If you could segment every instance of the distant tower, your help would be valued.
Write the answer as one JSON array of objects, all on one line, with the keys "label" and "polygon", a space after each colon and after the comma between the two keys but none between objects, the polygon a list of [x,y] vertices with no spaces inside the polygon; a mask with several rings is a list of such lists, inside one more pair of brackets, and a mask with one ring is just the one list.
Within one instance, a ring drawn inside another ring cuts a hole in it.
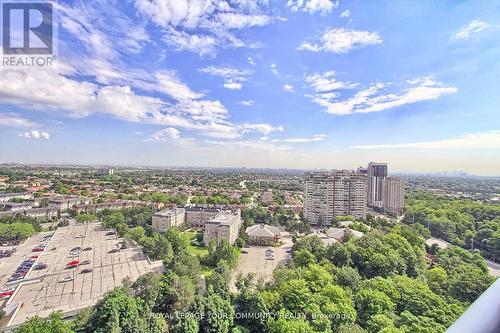
[{"label": "distant tower", "polygon": [[370,162],[367,169],[367,202],[369,206],[381,209],[383,206],[383,181],[387,176],[387,163],[380,163]]}]

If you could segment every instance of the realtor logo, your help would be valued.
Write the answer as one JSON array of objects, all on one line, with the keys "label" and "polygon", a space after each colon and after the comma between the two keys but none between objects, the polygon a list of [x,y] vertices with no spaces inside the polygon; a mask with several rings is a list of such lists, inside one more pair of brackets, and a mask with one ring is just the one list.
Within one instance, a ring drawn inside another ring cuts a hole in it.
[{"label": "realtor logo", "polygon": [[53,53],[53,3],[49,2],[37,2],[33,1],[27,2],[2,2],[2,42],[3,54],[30,55],[40,54],[47,55]]},{"label": "realtor logo", "polygon": [[57,26],[56,22],[57,16],[57,0],[0,0],[0,17],[1,21],[0,26],[1,31],[0,34],[2,46],[1,67],[51,67],[55,64],[57,57]]}]

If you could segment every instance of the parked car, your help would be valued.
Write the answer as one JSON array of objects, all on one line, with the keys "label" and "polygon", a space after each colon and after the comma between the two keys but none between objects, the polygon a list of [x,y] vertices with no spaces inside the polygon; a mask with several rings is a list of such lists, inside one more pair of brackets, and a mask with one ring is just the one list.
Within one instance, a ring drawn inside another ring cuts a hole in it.
[{"label": "parked car", "polygon": [[81,264],[78,265],[86,265],[90,264],[90,260],[85,260],[79,263]]},{"label": "parked car", "polygon": [[66,277],[59,281],[59,282],[63,283],[72,281],[73,279],[74,281],[74,278],[70,276]]},{"label": "parked car", "polygon": [[41,252],[45,249],[41,247],[40,247],[36,247],[32,249],[32,252]]},{"label": "parked car", "polygon": [[249,252],[245,250],[241,250],[242,255],[243,254],[247,254]]},{"label": "parked car", "polygon": [[86,247],[82,250],[84,251],[88,251],[92,250],[92,247]]},{"label": "parked car", "polygon": [[76,239],[84,238],[85,236],[80,234],[80,235],[75,236]]},{"label": "parked car", "polygon": [[108,253],[112,254],[110,253],[116,253],[120,251],[120,249],[114,248],[116,249],[111,249]]},{"label": "parked car", "polygon": [[79,247],[75,247],[70,250],[70,252],[76,252],[81,250],[81,247],[77,246]]},{"label": "parked car", "polygon": [[40,263],[34,266],[36,267],[32,268],[35,270],[42,270],[47,268],[49,266],[45,263]]},{"label": "parked car", "polygon": [[81,271],[81,274],[89,273],[93,271],[92,269],[88,268],[84,269]]}]

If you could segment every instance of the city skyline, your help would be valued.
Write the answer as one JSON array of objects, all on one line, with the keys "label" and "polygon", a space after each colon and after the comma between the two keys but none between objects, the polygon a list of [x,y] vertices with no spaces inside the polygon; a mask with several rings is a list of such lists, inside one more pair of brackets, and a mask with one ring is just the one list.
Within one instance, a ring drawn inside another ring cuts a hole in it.
[{"label": "city skyline", "polygon": [[497,176],[500,169],[500,118],[497,113],[500,47],[495,42],[500,35],[500,5],[494,1],[439,2],[423,1],[411,4],[389,1],[370,3],[358,1],[256,1],[217,2],[178,1],[168,5],[162,1],[137,0],[130,2],[104,1],[92,3],[60,1],[58,7],[58,67],[44,69],[0,67],[0,163],[78,164],[315,169],[352,169],[372,161],[383,161],[391,166],[390,173],[433,173],[445,170],[463,170],[471,174]]}]

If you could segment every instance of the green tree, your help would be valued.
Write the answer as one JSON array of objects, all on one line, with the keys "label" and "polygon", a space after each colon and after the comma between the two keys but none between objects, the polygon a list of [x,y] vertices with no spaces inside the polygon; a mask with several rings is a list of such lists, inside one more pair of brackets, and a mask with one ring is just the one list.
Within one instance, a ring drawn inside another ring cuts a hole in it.
[{"label": "green tree", "polygon": [[61,312],[54,312],[47,318],[41,318],[37,316],[30,319],[19,328],[15,330],[15,333],[74,333],[69,322],[63,320]]},{"label": "green tree", "polygon": [[373,316],[380,314],[391,314],[394,309],[394,304],[390,298],[385,294],[375,290],[363,289],[355,295],[355,304],[359,321],[361,324],[365,324]]}]

